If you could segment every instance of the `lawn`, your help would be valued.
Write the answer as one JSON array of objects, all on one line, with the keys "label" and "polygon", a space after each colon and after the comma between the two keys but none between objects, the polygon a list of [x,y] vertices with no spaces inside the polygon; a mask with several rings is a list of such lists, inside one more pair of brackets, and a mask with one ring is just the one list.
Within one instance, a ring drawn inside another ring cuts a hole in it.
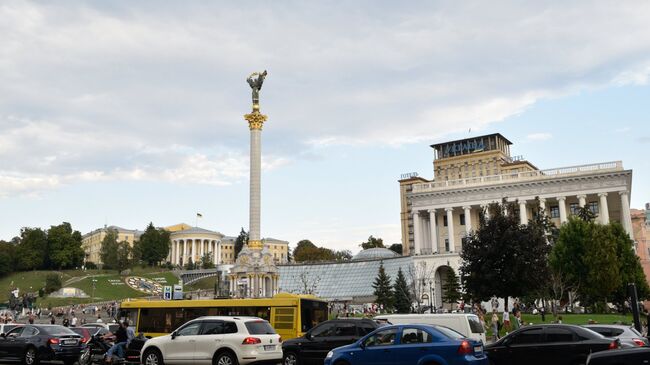
[{"label": "lawn", "polygon": [[201,279],[189,285],[186,285],[186,290],[188,291],[201,290],[209,290],[214,289],[217,278],[216,276],[212,277],[209,277]]},{"label": "lawn", "polygon": [[[37,305],[42,307],[55,306],[121,299],[125,298],[146,296],[146,294],[130,288],[124,282],[125,277],[118,275],[115,271],[87,270],[69,270],[65,271],[35,271],[14,273],[0,279],[0,288],[4,288],[8,292],[10,288],[17,287],[23,292],[35,292],[44,285],[47,274],[56,273],[60,275],[64,286],[79,288],[91,297],[94,293],[94,298],[39,298]],[[163,285],[172,285],[178,283],[178,279],[169,271],[159,268],[150,268],[136,268],[132,270],[131,276],[140,276],[153,279]],[[95,289],[93,292],[93,280],[96,280]],[[5,295],[0,301],[7,300]]]},{"label": "lawn", "polygon": [[[603,324],[611,324],[615,323],[632,324],[633,322],[632,314],[624,316],[617,314],[561,314],[563,324],[572,324],[581,325],[588,324],[590,320]],[[546,315],[544,323],[542,320],[540,315],[526,314],[522,314],[522,318],[524,323],[530,324],[556,323],[556,319],[551,315]],[[489,338],[492,338],[492,331],[490,327],[485,335]],[[505,330],[503,327],[500,332],[500,336],[505,336]],[[485,319],[489,322],[491,316],[489,316]],[[500,321],[502,318],[501,314],[499,314]]]}]

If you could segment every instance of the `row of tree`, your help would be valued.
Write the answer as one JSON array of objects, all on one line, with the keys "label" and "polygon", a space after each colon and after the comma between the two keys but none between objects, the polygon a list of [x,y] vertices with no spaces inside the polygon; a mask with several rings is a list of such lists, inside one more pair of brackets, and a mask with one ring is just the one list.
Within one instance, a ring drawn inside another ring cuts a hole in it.
[{"label": "row of tree", "polygon": [[81,247],[82,237],[80,232],[72,229],[70,223],[65,222],[59,225],[51,226],[48,230],[27,227],[23,228],[19,237],[15,237],[11,242],[0,241],[0,274],[5,274],[15,271],[40,270],[57,270],[74,268],[82,265],[84,258],[84,253]]},{"label": "row of tree", "polygon": [[111,229],[108,230],[102,241],[100,255],[104,268],[113,269],[120,271],[124,270],[135,264],[142,264],[152,266],[162,264],[169,254],[170,242],[170,232],[160,228],[156,228],[151,222],[138,240],[134,242],[132,246],[126,241],[118,241],[118,231]]},{"label": "row of tree", "polygon": [[461,279],[466,298],[475,301],[487,301],[494,295],[501,298],[518,297],[530,302],[540,298],[551,299],[552,303],[572,303],[578,299],[583,306],[588,306],[597,311],[604,309],[605,303],[612,302],[622,307],[628,296],[626,290],[627,283],[636,283],[639,298],[647,298],[650,293],[640,262],[634,251],[634,243],[619,223],[601,224],[596,222],[594,214],[586,208],[581,209],[557,230],[545,213],[537,204],[536,215],[525,225],[520,224],[517,203],[505,201],[501,204],[495,203],[488,206],[489,220],[484,214],[480,214],[478,229],[464,241],[462,252]]}]

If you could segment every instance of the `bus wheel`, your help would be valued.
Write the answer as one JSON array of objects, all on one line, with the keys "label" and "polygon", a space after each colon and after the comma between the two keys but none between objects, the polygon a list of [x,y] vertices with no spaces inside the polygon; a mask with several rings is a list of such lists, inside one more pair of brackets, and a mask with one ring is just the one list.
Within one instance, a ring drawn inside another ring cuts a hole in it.
[{"label": "bus wheel", "polygon": [[301,364],[299,359],[296,353],[292,352],[288,352],[284,354],[283,359],[283,365],[299,365]]}]

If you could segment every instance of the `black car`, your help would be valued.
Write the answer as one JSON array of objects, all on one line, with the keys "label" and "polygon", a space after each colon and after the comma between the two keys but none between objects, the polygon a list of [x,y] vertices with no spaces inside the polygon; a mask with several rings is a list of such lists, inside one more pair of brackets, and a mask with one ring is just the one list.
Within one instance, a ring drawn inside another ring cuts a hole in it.
[{"label": "black car", "polygon": [[587,365],[641,365],[650,363],[650,348],[646,347],[638,347],[636,348],[629,348],[613,351],[600,352],[590,355],[587,361]]},{"label": "black car", "polygon": [[620,348],[618,340],[607,338],[593,331],[580,326],[564,324],[551,324],[547,325],[537,325],[524,327],[511,333],[494,343],[486,346],[486,351],[491,364],[498,365],[517,365],[522,364],[533,365],[537,364],[542,365],[565,365],[584,364],[589,354],[595,352]]},{"label": "black car", "polygon": [[378,327],[377,323],[369,319],[365,319],[346,318],[326,321],[319,324],[310,330],[301,337],[284,341],[282,345],[283,353],[283,365],[299,365],[322,364],[328,352],[334,348],[350,344],[371,332]]},{"label": "black car", "polygon": [[20,360],[26,365],[36,365],[42,360],[48,361],[53,360],[63,361],[67,365],[71,365],[76,362],[83,347],[82,337],[69,329],[59,325],[26,325],[17,327],[0,337],[0,360]]}]

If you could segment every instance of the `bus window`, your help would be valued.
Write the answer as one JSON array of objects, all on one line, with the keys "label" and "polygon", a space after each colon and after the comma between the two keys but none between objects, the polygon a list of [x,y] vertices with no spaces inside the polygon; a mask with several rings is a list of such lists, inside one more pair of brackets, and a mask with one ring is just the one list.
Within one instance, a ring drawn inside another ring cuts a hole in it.
[{"label": "bus window", "polygon": [[328,312],[327,303],[323,302],[306,299],[300,299],[301,323],[301,331],[306,332],[316,325],[328,319]]}]

